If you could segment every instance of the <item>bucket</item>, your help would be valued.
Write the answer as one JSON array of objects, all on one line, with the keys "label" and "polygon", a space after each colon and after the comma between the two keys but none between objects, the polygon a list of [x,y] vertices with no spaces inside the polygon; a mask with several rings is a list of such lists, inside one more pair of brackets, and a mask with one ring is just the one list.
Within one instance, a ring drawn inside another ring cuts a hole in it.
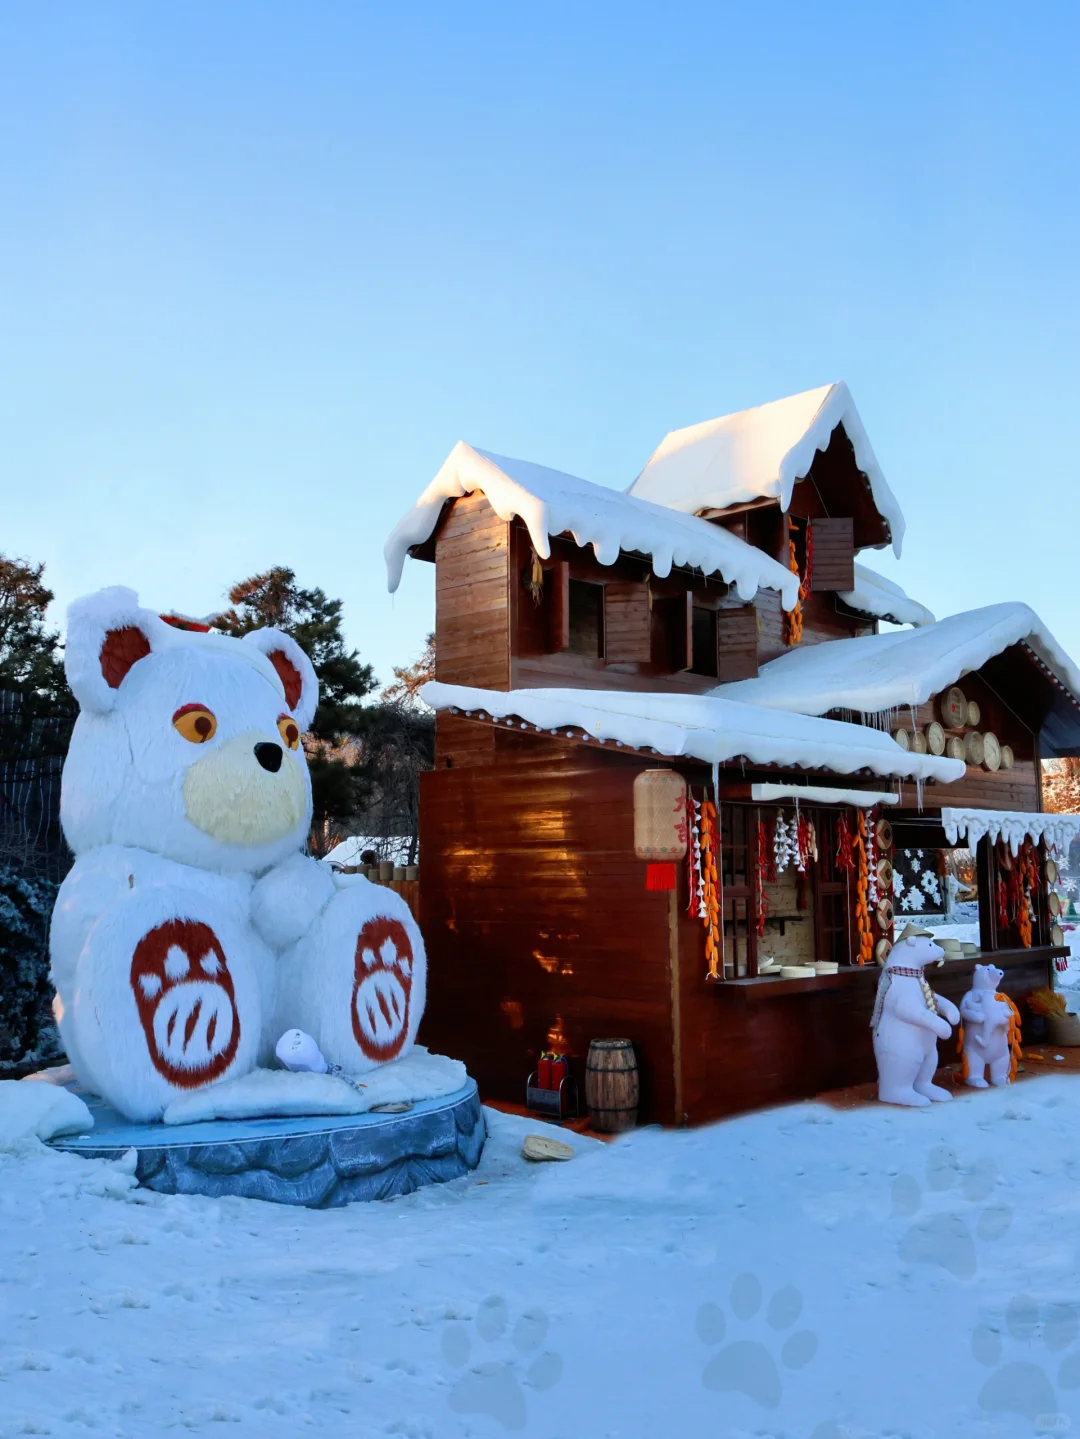
[{"label": "bucket", "polygon": [[585,1091],[590,1124],[598,1133],[615,1133],[630,1129],[636,1125],[639,1099],[639,1078],[636,1058],[632,1043],[625,1039],[598,1039],[591,1042],[587,1056]]}]

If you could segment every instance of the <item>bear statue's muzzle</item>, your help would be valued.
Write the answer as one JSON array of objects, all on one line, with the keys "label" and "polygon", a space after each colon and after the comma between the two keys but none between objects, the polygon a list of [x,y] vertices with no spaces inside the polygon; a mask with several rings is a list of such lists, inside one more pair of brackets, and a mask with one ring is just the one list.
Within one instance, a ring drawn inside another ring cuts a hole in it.
[{"label": "bear statue's muzzle", "polygon": [[257,846],[278,841],[305,824],[308,799],[306,767],[291,758],[287,761],[283,747],[254,731],[233,737],[197,758],[189,767],[183,779],[183,799],[186,816],[194,826],[220,843],[244,846]]}]

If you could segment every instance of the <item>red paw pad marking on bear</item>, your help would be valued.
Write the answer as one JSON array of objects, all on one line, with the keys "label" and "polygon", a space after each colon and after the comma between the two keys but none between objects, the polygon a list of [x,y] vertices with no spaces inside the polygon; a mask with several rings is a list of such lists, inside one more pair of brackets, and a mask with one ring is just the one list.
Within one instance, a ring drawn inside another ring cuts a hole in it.
[{"label": "red paw pad marking on bear", "polygon": [[398,920],[382,917],[369,921],[360,931],[355,954],[355,978],[352,1003],[352,1027],[357,1044],[369,1061],[382,1062],[397,1058],[407,1036],[413,965],[413,952],[407,932]]},{"label": "red paw pad marking on bear", "polygon": [[158,1072],[177,1088],[193,1089],[219,1078],[228,1068],[236,1053],[241,1031],[233,984],[222,947],[212,929],[196,921],[173,919],[150,931],[136,946],[129,978],[152,1061]]}]

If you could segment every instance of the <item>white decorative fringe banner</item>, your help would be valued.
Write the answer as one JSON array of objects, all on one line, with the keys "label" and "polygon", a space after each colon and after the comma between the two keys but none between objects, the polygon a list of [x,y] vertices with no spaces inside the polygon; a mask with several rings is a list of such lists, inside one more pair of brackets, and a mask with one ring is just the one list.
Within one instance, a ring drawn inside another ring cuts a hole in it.
[{"label": "white decorative fringe banner", "polygon": [[968,847],[974,849],[980,839],[988,835],[995,844],[1000,839],[1006,840],[1015,855],[1027,835],[1036,843],[1042,840],[1066,853],[1072,841],[1080,832],[1080,814],[1002,812],[987,810],[942,807],[941,812],[942,823],[950,843],[956,844],[958,839],[966,837]]}]

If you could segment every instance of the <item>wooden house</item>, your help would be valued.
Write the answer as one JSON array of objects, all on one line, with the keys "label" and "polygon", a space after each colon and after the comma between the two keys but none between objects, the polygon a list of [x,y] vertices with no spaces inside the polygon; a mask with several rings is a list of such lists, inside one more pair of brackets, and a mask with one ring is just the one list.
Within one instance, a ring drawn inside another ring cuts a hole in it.
[{"label": "wooden house", "polygon": [[[967,842],[977,858],[981,950],[1005,970],[1004,990],[1015,997],[1049,982],[1058,955],[1045,858],[1075,833],[1078,821],[1042,813],[1039,758],[1080,753],[1080,674],[1026,605],[1001,604],[940,620],[856,558],[867,549],[901,546],[904,524],[845,386],[839,384],[668,435],[626,494],[460,444],[385,546],[392,589],[408,555],[436,564],[437,679],[423,694],[438,712],[435,769],[423,777],[421,800],[422,922],[431,966],[423,1041],[464,1058],[486,1097],[517,1101],[542,1048],[563,1048],[580,1072],[591,1039],[615,1034],[633,1040],[642,1076],[642,1121],[687,1124],[873,1077],[870,1019],[879,969],[894,936],[888,846],[933,854]],[[706,962],[708,925],[695,913],[690,862],[680,864],[675,891],[650,890],[633,842],[635,777],[652,767],[676,770],[696,801],[717,806],[723,961]],[[772,872],[776,821],[810,821],[818,857]],[[979,957],[969,954],[938,971],[935,986],[958,999]],[[852,870],[844,847],[862,823],[868,847]],[[1019,901],[1012,847],[1035,864]],[[785,979],[782,966],[812,971]]]}]

